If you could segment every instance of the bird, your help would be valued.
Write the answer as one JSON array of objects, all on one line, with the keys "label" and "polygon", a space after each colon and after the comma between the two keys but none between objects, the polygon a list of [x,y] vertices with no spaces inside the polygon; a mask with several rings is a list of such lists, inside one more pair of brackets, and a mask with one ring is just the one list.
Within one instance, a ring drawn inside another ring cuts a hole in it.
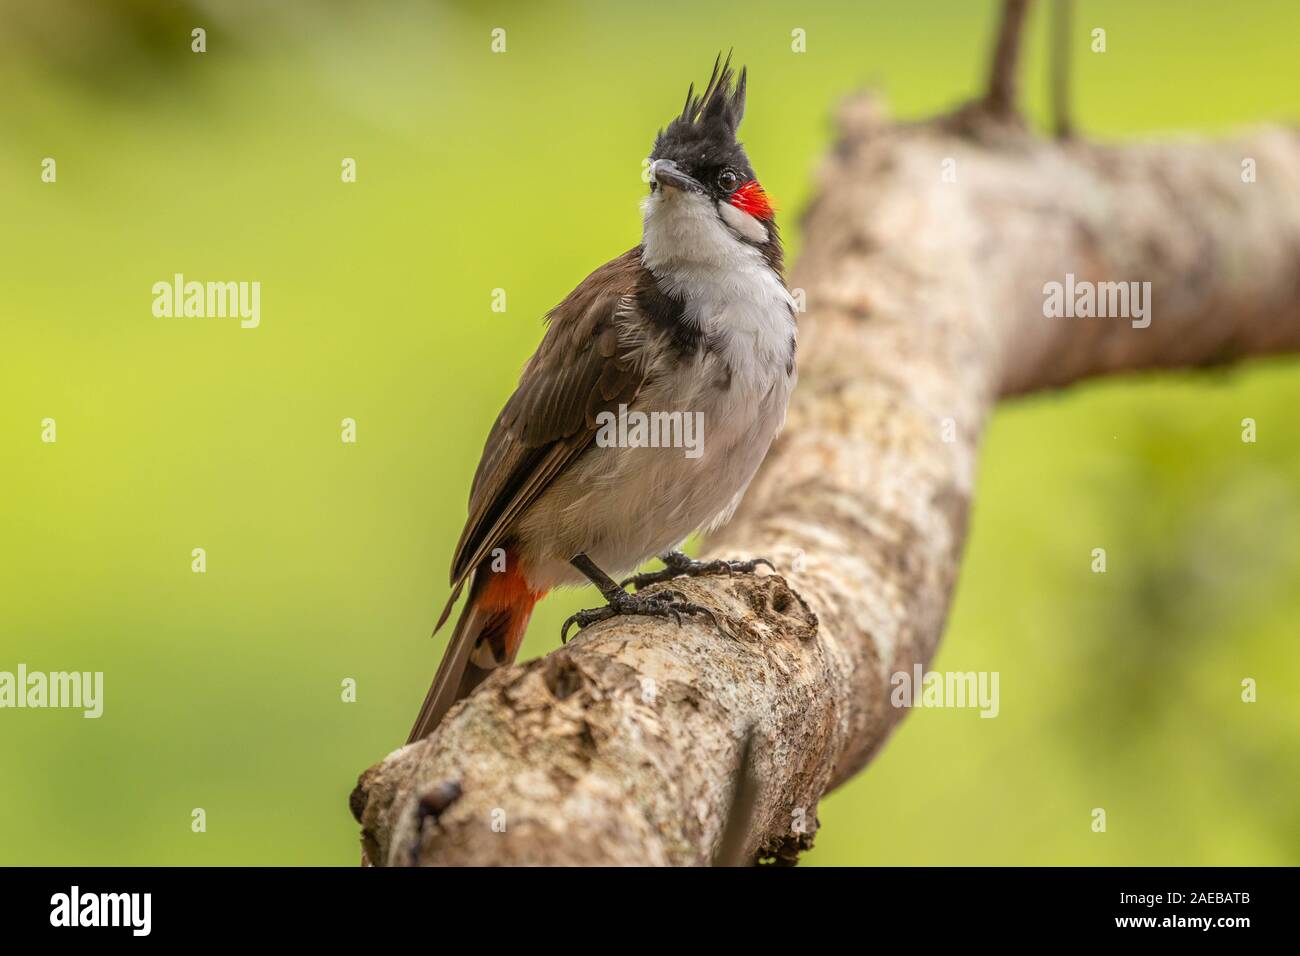
[{"label": "bird", "polygon": [[[534,607],[553,587],[594,584],[607,603],[570,616],[560,634],[623,614],[674,618],[715,612],[668,588],[641,594],[641,589],[683,575],[754,573],[769,559],[694,561],[679,549],[693,532],[714,530],[730,519],[783,423],[796,378],[796,304],[784,280],[782,244],[773,207],[737,135],[746,107],[747,67],[737,73],[719,54],[702,93],[690,84],[683,109],[657,132],[649,159],[649,193],[643,198],[641,243],[595,270],[546,316],[547,330],[491,429],[472,483],[467,518],[451,563],[451,595],[434,629],[441,629],[465,588],[469,595],[407,742],[427,737],[449,710],[498,668],[514,661]],[[667,442],[646,439],[647,419],[670,433]],[[617,581],[658,556],[665,567]],[[694,445],[684,450],[684,435],[694,429]]]}]

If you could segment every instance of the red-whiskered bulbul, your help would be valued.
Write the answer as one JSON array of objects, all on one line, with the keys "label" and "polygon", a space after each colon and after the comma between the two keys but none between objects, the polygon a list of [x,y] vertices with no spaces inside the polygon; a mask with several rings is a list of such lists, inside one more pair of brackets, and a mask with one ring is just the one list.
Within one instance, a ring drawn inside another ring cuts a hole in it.
[{"label": "red-whiskered bulbul", "polygon": [[[782,248],[772,208],[736,135],[745,109],[746,71],[734,82],[729,56],[698,96],[691,85],[683,111],[658,133],[650,159],[650,193],[643,203],[642,243],[596,270],[547,315],[547,332],[489,435],[471,489],[468,517],[450,569],[453,593],[437,625],[441,627],[468,581],[469,597],[409,739],[427,736],[449,708],[516,655],[534,606],[553,586],[593,583],[608,603],[570,616],[562,632],[621,614],[672,616],[713,612],[675,592],[629,593],[614,579],[658,555],[666,568],[623,581],[638,587],[684,574],[749,572],[765,560],[694,562],[676,549],[694,530],[718,527],[731,516],[786,416],[787,400],[795,382],[796,308],[782,278]],[[597,439],[603,414],[689,414],[702,424],[702,441],[692,457],[678,447],[636,447]]]}]

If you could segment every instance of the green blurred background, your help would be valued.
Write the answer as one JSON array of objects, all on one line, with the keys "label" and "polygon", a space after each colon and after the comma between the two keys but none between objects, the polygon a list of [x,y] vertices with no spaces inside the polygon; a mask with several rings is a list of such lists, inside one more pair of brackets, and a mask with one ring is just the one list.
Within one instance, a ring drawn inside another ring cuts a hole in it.
[{"label": "green blurred background", "polygon": [[[356,829],[345,804],[357,773],[403,740],[443,647],[429,636],[483,436],[542,332],[540,317],[594,266],[638,241],[641,158],[718,50],[733,47],[752,72],[745,139],[760,175],[781,206],[792,252],[835,100],[863,84],[883,87],[897,116],[922,118],[976,91],[996,14],[993,2],[625,3],[22,3],[0,2],[0,596],[0,670],[104,670],[105,716],[93,722],[72,711],[0,710],[0,864],[356,864]],[[936,668],[1001,672],[1001,716],[982,721],[973,710],[914,712],[871,768],[824,801],[813,864],[1300,864],[1300,694],[1300,364],[1284,358],[1223,372],[1128,378],[1007,405],[988,432],[966,565]],[[1298,119],[1300,4],[1083,0],[1076,23],[1076,120],[1091,135],[1115,139]],[[241,330],[234,320],[154,319],[150,286],[173,275],[262,282],[261,328]],[[1046,21],[1041,9],[1032,17],[1023,77],[1030,114],[1044,121]],[[555,647],[560,621],[593,593],[552,596],[536,614],[524,655]],[[1105,55],[1086,48],[1092,26],[1108,30]],[[1090,573],[1092,548],[1108,549],[1109,573]],[[189,52],[193,26],[208,29],[206,54]],[[1108,833],[1091,832],[1091,808],[1107,808]],[[57,445],[39,441],[43,418],[57,419]],[[1243,417],[1258,420],[1258,443],[1239,440]],[[342,418],[358,421],[357,444],[340,442]],[[1244,677],[1258,681],[1259,703],[1240,702]],[[340,182],[342,158],[357,159],[358,182]],[[192,548],[207,549],[207,574],[191,573]],[[507,53],[490,53],[492,28],[506,28]],[[40,182],[45,156],[57,159],[58,183]],[[807,53],[790,52],[792,29],[806,30]],[[207,832],[190,832],[194,807],[207,810]],[[507,312],[491,311],[492,289],[507,290]],[[345,677],[358,684],[356,703],[340,701]]]}]

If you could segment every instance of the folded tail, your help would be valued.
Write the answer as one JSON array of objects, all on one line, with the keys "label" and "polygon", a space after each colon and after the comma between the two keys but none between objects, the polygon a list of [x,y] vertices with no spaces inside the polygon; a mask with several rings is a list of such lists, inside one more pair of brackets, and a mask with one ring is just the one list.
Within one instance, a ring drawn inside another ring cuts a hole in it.
[{"label": "folded tail", "polygon": [[[547,592],[533,592],[512,553],[506,552],[506,571],[492,571],[492,561],[486,561],[475,570],[466,602],[429,691],[408,739],[408,743],[422,739],[434,729],[454,703],[468,695],[496,668],[514,662],[534,606]],[[457,589],[439,621],[440,627],[459,593]]]}]

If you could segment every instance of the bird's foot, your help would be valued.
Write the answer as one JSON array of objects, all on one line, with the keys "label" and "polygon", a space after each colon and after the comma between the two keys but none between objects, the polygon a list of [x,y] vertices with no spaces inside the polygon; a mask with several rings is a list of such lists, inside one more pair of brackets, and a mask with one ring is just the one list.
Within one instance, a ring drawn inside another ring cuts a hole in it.
[{"label": "bird's foot", "polygon": [[664,590],[651,595],[631,594],[621,590],[614,592],[605,606],[577,611],[564,622],[561,635],[562,643],[567,642],[568,631],[575,623],[580,630],[590,625],[616,616],[633,615],[673,618],[680,627],[683,614],[706,614],[718,625],[716,613],[709,607],[687,601],[683,593],[675,590]]},{"label": "bird's foot", "polygon": [[638,590],[651,584],[667,581],[679,576],[697,576],[719,574],[731,575],[735,573],[753,573],[759,565],[763,565],[774,571],[775,567],[769,559],[759,558],[741,561],[720,560],[706,561],[695,561],[681,551],[674,551],[660,557],[666,566],[661,570],[633,575],[622,582],[623,587],[631,585]]}]

